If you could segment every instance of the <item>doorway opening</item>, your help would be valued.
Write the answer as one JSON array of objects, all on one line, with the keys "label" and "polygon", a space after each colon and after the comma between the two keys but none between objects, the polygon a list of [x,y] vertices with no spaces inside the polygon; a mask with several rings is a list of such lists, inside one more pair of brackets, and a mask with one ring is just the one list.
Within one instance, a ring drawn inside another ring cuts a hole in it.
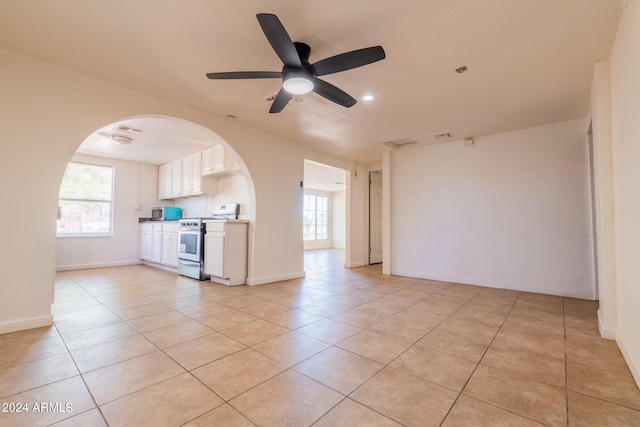
[{"label": "doorway opening", "polygon": [[588,139],[589,167],[590,179],[589,178],[590,188],[591,216],[592,221],[593,251],[594,273],[595,294],[595,298],[599,300],[599,282],[598,259],[598,249],[597,226],[597,202],[594,163],[593,131],[592,125],[594,124],[590,123],[587,135]]},{"label": "doorway opening", "polygon": [[369,172],[369,264],[381,264],[383,260],[382,224],[382,171],[377,170]]},{"label": "doorway opening", "polygon": [[[216,203],[240,203],[240,214],[250,221],[255,219],[255,195],[251,178],[242,161],[221,137],[211,130],[193,122],[169,116],[147,115],[124,118],[96,130],[84,140],[70,160],[73,163],[108,169],[111,173],[107,180],[109,197],[98,200],[109,207],[107,214],[99,216],[90,210],[90,215],[65,206],[68,201],[90,202],[95,205],[95,197],[83,191],[78,195],[68,192],[59,194],[58,237],[56,241],[56,271],[138,264],[143,262],[172,271],[176,271],[178,249],[173,239],[177,237],[177,228],[155,232],[142,231],[139,223],[151,219],[154,207],[180,208],[180,217],[211,217],[214,190]],[[223,147],[233,160],[228,173],[206,176],[204,154],[214,147]],[[92,185],[79,186],[72,178],[70,186],[76,189],[90,188],[95,190],[97,180],[93,174],[79,175]],[[61,233],[62,227],[71,228],[70,233]],[[160,170],[169,170],[167,175]]]},{"label": "doorway opening", "polygon": [[309,268],[326,268],[338,264],[344,268],[344,253],[346,246],[346,187],[347,171],[342,169],[308,160],[304,160],[303,223],[303,240],[305,255],[305,272]]}]

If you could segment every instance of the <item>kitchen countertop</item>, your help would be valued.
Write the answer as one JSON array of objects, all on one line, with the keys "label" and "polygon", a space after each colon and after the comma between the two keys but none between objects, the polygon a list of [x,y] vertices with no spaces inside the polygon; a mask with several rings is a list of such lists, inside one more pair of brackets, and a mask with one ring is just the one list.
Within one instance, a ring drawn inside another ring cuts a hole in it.
[{"label": "kitchen countertop", "polygon": [[249,220],[239,219],[203,219],[204,224],[205,223],[218,222],[239,223],[249,223]]}]

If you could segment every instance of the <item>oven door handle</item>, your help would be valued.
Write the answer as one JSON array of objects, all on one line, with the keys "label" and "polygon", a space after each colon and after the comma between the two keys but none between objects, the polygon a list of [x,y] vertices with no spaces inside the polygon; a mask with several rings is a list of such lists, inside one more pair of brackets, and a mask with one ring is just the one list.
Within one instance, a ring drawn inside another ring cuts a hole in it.
[{"label": "oven door handle", "polygon": [[179,263],[186,266],[199,266],[202,264],[198,262],[189,261],[181,259],[180,258]]}]

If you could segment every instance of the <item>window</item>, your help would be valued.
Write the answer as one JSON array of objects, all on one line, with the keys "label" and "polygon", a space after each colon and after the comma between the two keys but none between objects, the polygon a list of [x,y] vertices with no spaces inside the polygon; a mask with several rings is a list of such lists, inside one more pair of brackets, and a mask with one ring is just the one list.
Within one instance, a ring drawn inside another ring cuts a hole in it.
[{"label": "window", "polygon": [[304,240],[324,240],[328,239],[328,197],[310,194],[304,194],[303,219],[304,233],[303,231]]},{"label": "window", "polygon": [[94,236],[111,235],[112,229],[113,183],[113,168],[109,167],[69,162],[60,187],[57,229],[57,236],[76,236],[89,235]]}]

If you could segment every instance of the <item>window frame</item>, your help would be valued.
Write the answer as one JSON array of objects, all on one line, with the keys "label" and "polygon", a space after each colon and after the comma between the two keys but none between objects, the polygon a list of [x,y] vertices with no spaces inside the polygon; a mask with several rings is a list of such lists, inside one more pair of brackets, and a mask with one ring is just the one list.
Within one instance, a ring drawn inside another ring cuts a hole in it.
[{"label": "window frame", "polygon": [[[115,189],[115,167],[111,165],[98,164],[79,161],[69,161],[65,170],[65,175],[70,164],[79,165],[111,170],[111,182],[110,199],[75,198],[71,197],[60,197],[61,192],[64,179],[64,174],[60,186],[58,196],[58,217],[56,223],[56,238],[84,238],[107,237],[113,236],[114,224]],[[109,205],[108,225],[108,231],[100,232],[78,232],[60,233],[59,228],[62,212],[62,202],[95,203],[103,203]]]},{"label": "window frame", "polygon": [[[303,195],[303,206],[302,208],[303,212],[303,242],[315,242],[330,241],[331,239],[331,198],[330,194],[326,194],[312,191],[305,191]],[[306,212],[311,210],[305,208],[305,198],[312,195],[316,201],[313,211],[314,218],[313,225],[313,238],[309,239],[305,237],[305,230],[307,226],[305,219]],[[324,237],[318,239],[318,212],[325,212],[326,222],[324,225],[326,232]],[[317,198],[322,198],[326,199],[326,210],[318,210]]]}]

